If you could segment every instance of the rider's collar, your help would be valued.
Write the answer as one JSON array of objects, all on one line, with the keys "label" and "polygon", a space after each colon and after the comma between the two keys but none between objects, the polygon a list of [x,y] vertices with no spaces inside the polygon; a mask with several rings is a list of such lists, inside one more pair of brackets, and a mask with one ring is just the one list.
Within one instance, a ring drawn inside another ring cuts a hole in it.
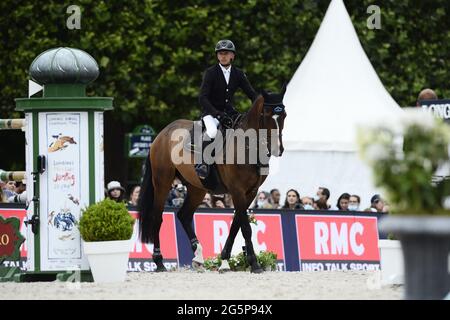
[{"label": "rider's collar", "polygon": [[[221,66],[222,71],[227,72],[227,71],[231,71],[231,63],[226,66],[223,65],[219,63],[220,68]],[[226,68],[227,67],[229,68]]]}]

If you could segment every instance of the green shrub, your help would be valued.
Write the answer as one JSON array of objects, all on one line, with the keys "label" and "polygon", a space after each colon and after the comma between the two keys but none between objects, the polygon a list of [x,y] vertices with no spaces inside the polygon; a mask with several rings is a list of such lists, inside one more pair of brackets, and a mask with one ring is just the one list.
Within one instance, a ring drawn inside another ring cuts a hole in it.
[{"label": "green shrub", "polygon": [[219,268],[221,264],[221,258],[220,254],[217,256],[205,259],[204,264],[205,269],[208,270],[213,271],[217,271]]},{"label": "green shrub", "polygon": [[116,202],[107,198],[95,204],[91,205],[82,211],[82,215],[79,222],[79,228],[82,239],[87,242],[94,241],[102,241],[127,240],[131,238],[133,231],[135,220],[129,213],[124,202]]},{"label": "green shrub", "polygon": [[276,270],[276,265],[277,257],[276,253],[272,252],[267,252],[263,251],[258,254],[257,256],[257,260],[260,265],[263,269],[268,269],[269,267],[272,271]]},{"label": "green shrub", "polygon": [[[277,257],[276,253],[263,251],[256,255],[256,257],[258,262],[263,269],[268,269],[269,266],[272,271],[276,270],[276,261]],[[232,271],[248,271],[250,267],[245,256],[243,252],[242,252],[235,256],[231,256],[228,262]],[[204,265],[205,269],[212,271],[217,271],[220,266],[222,261],[220,255],[206,259],[205,260]]]}]

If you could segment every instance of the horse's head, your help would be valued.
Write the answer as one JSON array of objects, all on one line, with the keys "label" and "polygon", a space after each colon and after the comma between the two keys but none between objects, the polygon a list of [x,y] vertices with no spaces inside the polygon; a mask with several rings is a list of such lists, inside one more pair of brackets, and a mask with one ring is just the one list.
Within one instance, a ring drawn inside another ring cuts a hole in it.
[{"label": "horse's head", "polygon": [[282,155],[284,150],[282,138],[282,131],[284,127],[284,121],[287,116],[283,102],[284,95],[286,91],[286,85],[284,85],[280,93],[265,92],[263,89],[262,94],[263,100],[261,108],[261,120],[260,129],[267,129],[267,147],[269,154],[278,157]]}]

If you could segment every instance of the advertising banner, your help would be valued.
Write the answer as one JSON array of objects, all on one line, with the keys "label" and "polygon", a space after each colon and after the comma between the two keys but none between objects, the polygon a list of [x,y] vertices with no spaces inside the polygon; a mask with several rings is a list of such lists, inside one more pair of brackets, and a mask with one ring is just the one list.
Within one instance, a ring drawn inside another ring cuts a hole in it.
[{"label": "advertising banner", "polygon": [[301,271],[308,271],[358,270],[379,270],[379,265],[377,217],[351,216],[327,215],[304,215],[298,214],[295,216]]},{"label": "advertising banner", "polygon": [[[205,258],[213,257],[221,253],[229,234],[230,228],[233,218],[233,214],[225,213],[212,213],[196,213],[194,216],[195,231],[199,240],[203,247],[203,254]],[[284,258],[283,237],[281,223],[281,218],[279,214],[255,214],[256,224],[251,223],[252,233],[252,242],[256,253],[263,251],[271,251],[277,254],[277,259],[281,270],[284,266]],[[232,255],[236,255],[242,251],[242,247],[246,245],[242,234],[239,230],[233,245]]]},{"label": "advertising banner", "polygon": [[[178,267],[178,250],[175,225],[175,216],[173,212],[163,212],[163,222],[160,231],[160,238],[161,252],[163,256],[165,265],[168,270],[174,268]],[[134,244],[130,255],[128,271],[152,271],[156,270],[156,264],[152,261],[153,248],[153,244],[143,244],[139,238],[139,224],[137,212],[131,210],[130,213],[136,220],[132,237]]]},{"label": "advertising banner", "polygon": [[[256,252],[271,251],[277,254],[277,269],[281,271],[323,271],[346,270],[379,270],[380,261],[378,246],[377,215],[350,215],[337,212],[323,214],[312,211],[256,210],[257,224],[250,224],[252,228],[252,241]],[[194,214],[194,225],[196,234],[202,245],[205,259],[220,254],[225,244],[234,214],[224,210],[203,210]],[[160,232],[161,251],[163,255],[166,268],[170,269],[182,266],[180,256],[188,257],[185,262],[189,264],[193,256],[190,246],[186,245],[187,238],[179,237],[180,233],[185,234],[171,208],[167,208],[163,215],[163,221]],[[142,244],[139,239],[139,223],[137,219],[132,236],[134,244],[130,255],[128,271],[154,271],[157,267],[152,260],[153,244]],[[12,217],[18,217],[21,221],[21,232],[25,237],[26,229],[23,221],[26,215],[25,209],[9,207],[0,207],[0,215],[5,218]],[[234,242],[232,255],[236,255],[241,252],[245,243],[240,230]],[[21,246],[21,255],[24,261],[27,254],[27,240]],[[131,216],[137,218],[137,211],[130,211]],[[15,266],[19,263],[5,261],[5,265],[9,263]],[[20,267],[25,267],[22,261]]]},{"label": "advertising banner", "polygon": [[5,219],[13,217],[20,219],[20,231],[25,240],[20,247],[20,254],[21,258],[20,261],[4,261],[4,265],[7,267],[20,267],[21,269],[25,269],[25,266],[27,254],[27,246],[28,244],[26,240],[27,234],[27,230],[24,221],[26,218],[26,210],[19,208],[0,208],[0,215]]},{"label": "advertising banner", "polygon": [[420,105],[424,111],[428,112],[434,115],[439,118],[443,119],[446,123],[450,123],[450,99],[442,99],[438,100],[424,100],[420,101]]}]

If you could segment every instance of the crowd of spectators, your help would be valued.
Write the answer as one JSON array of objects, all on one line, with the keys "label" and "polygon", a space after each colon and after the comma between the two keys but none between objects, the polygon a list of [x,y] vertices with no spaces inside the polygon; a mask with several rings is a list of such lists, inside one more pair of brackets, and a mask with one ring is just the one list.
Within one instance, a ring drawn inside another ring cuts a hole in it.
[{"label": "crowd of spectators", "polygon": [[26,193],[26,184],[21,181],[7,181],[5,182],[0,180],[0,203],[26,203],[27,198]]},{"label": "crowd of spectators", "polygon": [[[319,187],[315,195],[301,196],[296,189],[291,189],[286,192],[283,202],[279,189],[273,189],[269,192],[263,191],[258,192],[250,207],[254,209],[277,209],[300,210],[327,210],[350,211],[383,212],[388,212],[389,208],[385,200],[378,194],[373,195],[370,200],[370,207],[366,208],[361,207],[361,197],[355,194],[345,193],[341,194],[335,204],[330,202],[330,189],[323,187]],[[201,208],[234,208],[231,196],[227,194],[218,195],[214,194],[206,193],[202,202],[199,206]],[[180,207],[183,203],[187,193],[186,187],[182,184],[180,180],[175,179],[173,183],[166,202],[166,206]]]},{"label": "crowd of spectators", "polygon": [[[370,207],[366,208],[361,207],[361,199],[359,195],[347,193],[341,194],[335,204],[330,202],[330,190],[324,187],[319,187],[315,195],[300,196],[300,193],[295,189],[291,189],[286,192],[283,201],[279,189],[273,189],[269,192],[263,191],[258,192],[250,207],[254,209],[276,209],[299,210],[327,210],[350,211],[383,212],[389,212],[389,207],[385,200],[378,194],[373,195],[370,200]],[[137,207],[140,190],[140,185],[133,185],[127,193],[124,187],[117,181],[110,181],[107,185],[105,191],[106,197],[118,201],[126,202],[130,206]],[[4,182],[0,181],[0,202],[7,203],[26,203],[26,186],[24,182],[16,182],[12,181]],[[198,208],[234,208],[232,197],[228,194],[214,194],[206,193],[202,202]],[[166,201],[165,205],[171,207],[182,207],[187,194],[187,189],[177,177],[173,182]]]},{"label": "crowd of spectators", "polygon": [[[345,193],[341,194],[335,204],[330,202],[330,189],[323,187],[319,187],[314,195],[300,196],[299,192],[295,189],[291,189],[286,192],[283,202],[279,189],[273,189],[269,192],[265,191],[258,192],[250,207],[254,209],[276,209],[299,210],[327,210],[350,211],[383,212],[388,212],[389,208],[385,200],[378,194],[373,195],[370,200],[370,207],[366,208],[361,207],[361,197],[355,194]],[[187,194],[187,189],[178,178],[175,178],[167,197],[165,205],[171,207],[182,207]],[[228,194],[216,194],[206,193],[202,202],[198,208],[234,208],[232,197]],[[116,181],[112,181],[107,186],[107,196],[118,201],[123,201],[126,193],[124,188]],[[135,185],[130,189],[129,196],[127,201],[129,206],[137,206],[140,189],[139,185]]]}]

